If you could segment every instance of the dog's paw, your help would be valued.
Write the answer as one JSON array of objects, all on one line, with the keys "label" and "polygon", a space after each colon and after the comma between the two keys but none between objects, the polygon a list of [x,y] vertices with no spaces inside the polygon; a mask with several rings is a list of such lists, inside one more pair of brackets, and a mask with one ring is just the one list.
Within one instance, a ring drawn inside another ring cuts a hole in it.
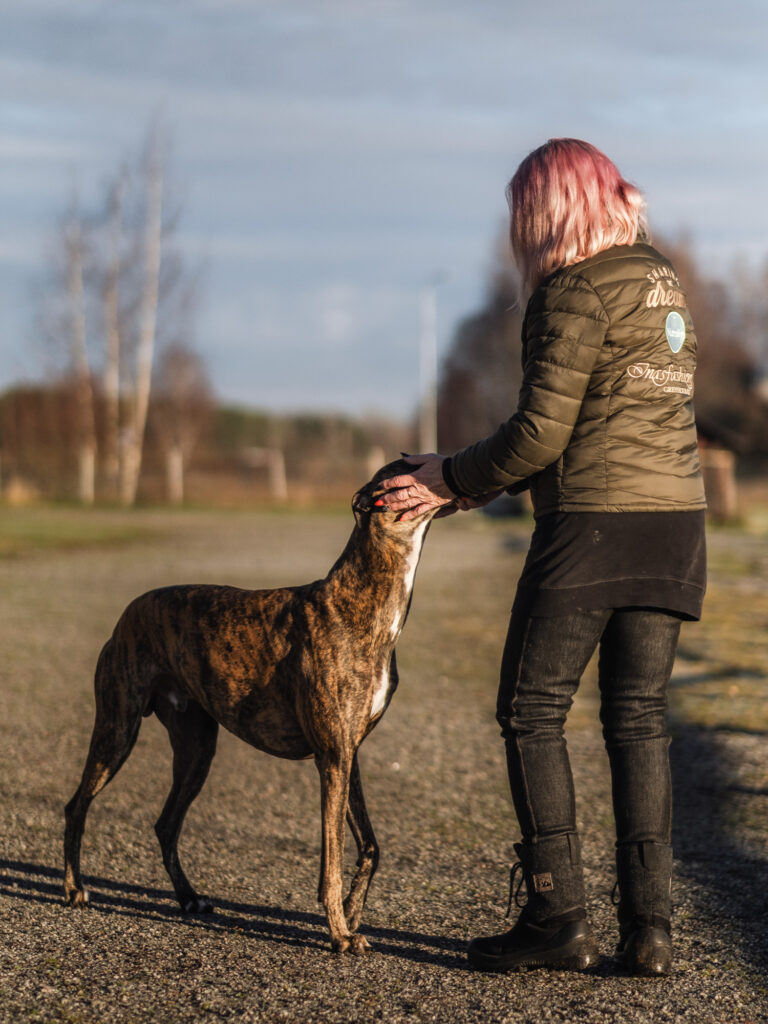
[{"label": "dog's paw", "polygon": [[66,893],[66,901],[69,906],[80,908],[87,908],[89,905],[89,894],[87,890],[83,888],[84,889],[74,889]]},{"label": "dog's paw", "polygon": [[211,901],[203,897],[196,896],[181,902],[182,912],[186,915],[203,915],[213,913],[213,905]]},{"label": "dog's paw", "polygon": [[334,952],[341,953],[347,952],[356,956],[361,956],[365,955],[371,951],[371,947],[365,938],[358,934],[354,933],[337,940],[333,940],[332,944]]},{"label": "dog's paw", "polygon": [[353,955],[360,956],[368,954],[371,950],[371,946],[364,937],[355,933],[351,935],[350,947],[350,951]]}]

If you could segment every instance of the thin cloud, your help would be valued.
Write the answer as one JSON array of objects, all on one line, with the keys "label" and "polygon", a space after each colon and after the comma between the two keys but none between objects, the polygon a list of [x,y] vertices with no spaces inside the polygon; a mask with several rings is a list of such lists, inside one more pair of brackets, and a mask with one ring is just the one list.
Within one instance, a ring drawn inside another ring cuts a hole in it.
[{"label": "thin cloud", "polygon": [[662,233],[688,228],[700,250],[721,267],[741,251],[756,261],[765,253],[768,215],[760,201],[768,152],[768,80],[763,51],[768,12],[762,0],[738,0],[703,17],[697,0],[650,0],[634,11],[631,35],[613,0],[520,7],[505,0],[425,0],[417,5],[403,0],[166,0],[112,4],[97,0],[6,0],[0,42],[0,95],[15,99],[0,108],[0,152],[3,156],[0,221],[8,226],[0,254],[6,328],[0,343],[0,387],[10,382],[13,354],[29,332],[34,310],[18,285],[22,272],[34,276],[36,243],[43,272],[45,241],[76,180],[85,203],[98,194],[103,180],[137,144],[149,117],[161,106],[175,134],[174,172],[183,192],[181,239],[190,255],[208,264],[199,339],[221,395],[257,402],[323,405],[342,400],[346,409],[370,408],[379,393],[403,416],[415,406],[418,384],[411,363],[419,289],[439,270],[450,274],[439,293],[440,347],[446,349],[455,322],[481,300],[490,256],[505,215],[503,186],[524,153],[552,135],[581,135],[605,149],[648,195],[653,226]]}]

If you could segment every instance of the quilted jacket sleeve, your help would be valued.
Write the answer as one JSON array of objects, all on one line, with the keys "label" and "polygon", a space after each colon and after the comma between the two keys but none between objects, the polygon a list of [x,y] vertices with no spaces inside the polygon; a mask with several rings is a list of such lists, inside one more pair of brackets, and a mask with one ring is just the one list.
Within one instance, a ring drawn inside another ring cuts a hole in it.
[{"label": "quilted jacket sleeve", "polygon": [[519,489],[519,484],[557,460],[567,446],[577,419],[593,368],[607,331],[608,317],[595,289],[572,268],[565,268],[546,279],[533,294],[527,309],[523,329],[523,379],[516,413],[492,435],[462,450],[452,457],[449,470],[461,494],[476,496],[501,487]]}]

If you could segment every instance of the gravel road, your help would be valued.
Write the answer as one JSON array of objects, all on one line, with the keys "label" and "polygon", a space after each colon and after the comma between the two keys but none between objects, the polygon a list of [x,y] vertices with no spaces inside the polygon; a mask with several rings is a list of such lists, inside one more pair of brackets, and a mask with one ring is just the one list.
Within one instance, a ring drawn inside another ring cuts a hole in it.
[{"label": "gravel road", "polygon": [[493,717],[495,670],[526,533],[525,525],[494,523],[476,514],[433,524],[416,584],[414,607],[400,646],[401,686],[386,716],[362,749],[360,766],[383,857],[361,927],[375,950],[367,957],[333,956],[316,892],[319,858],[319,798],[315,766],[272,759],[223,734],[207,786],[189,814],[180,848],[189,875],[216,906],[212,916],[181,917],[162,867],[152,827],[169,786],[170,760],[166,735],[154,718],[145,722],[130,761],[91,809],[82,860],[93,903],[85,912],[64,907],[61,886],[62,809],[78,782],[92,723],[92,674],[96,656],[126,601],[152,586],[174,582],[213,581],[262,586],[303,582],[324,574],[346,540],[352,520],[339,515],[144,514],[141,521],[157,534],[123,547],[51,553],[0,563],[0,814],[0,1021],[125,1022],[439,1022],[684,1022],[688,1024],[755,1024],[768,1021],[768,759],[765,734],[701,731],[676,720],[673,750],[676,793],[675,972],[666,980],[632,979],[621,973],[610,956],[615,942],[610,798],[593,681],[585,680],[568,732],[578,790],[590,910],[603,955],[598,968],[586,973],[529,972],[490,977],[469,971],[463,952],[469,936],[504,928],[509,866],[517,834],[506,790],[502,749]]}]

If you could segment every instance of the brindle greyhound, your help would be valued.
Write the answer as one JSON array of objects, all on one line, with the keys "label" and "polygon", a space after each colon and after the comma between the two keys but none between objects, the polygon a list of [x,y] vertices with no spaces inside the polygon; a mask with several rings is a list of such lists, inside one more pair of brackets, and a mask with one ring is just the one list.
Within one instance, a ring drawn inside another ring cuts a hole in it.
[{"label": "brindle greyhound", "polygon": [[[358,747],[386,710],[398,681],[394,648],[406,619],[421,548],[434,511],[404,523],[382,503],[379,482],[414,468],[398,461],[384,468],[352,498],[356,524],[345,549],[325,579],[299,587],[253,591],[210,585],[173,586],[145,593],[126,608],[100,655],[95,674],[96,719],[81,783],[66,809],[65,850],[65,894],[69,905],[85,906],[89,898],[80,876],[80,848],[89,804],[125,762],[137,738],[142,717],[155,713],[168,731],[173,751],[173,785],[155,828],[167,870],[184,913],[211,913],[212,904],[195,892],[179,864],[177,844],[185,814],[202,787],[215,752],[219,724],[260,750],[289,759],[315,758],[321,782],[322,848],[319,897],[325,908],[334,951],[362,954],[370,947],[356,931],[378,859],[378,845],[366,810],[357,758]],[[342,874],[345,813],[358,849],[357,868],[347,897],[342,902]]]}]

